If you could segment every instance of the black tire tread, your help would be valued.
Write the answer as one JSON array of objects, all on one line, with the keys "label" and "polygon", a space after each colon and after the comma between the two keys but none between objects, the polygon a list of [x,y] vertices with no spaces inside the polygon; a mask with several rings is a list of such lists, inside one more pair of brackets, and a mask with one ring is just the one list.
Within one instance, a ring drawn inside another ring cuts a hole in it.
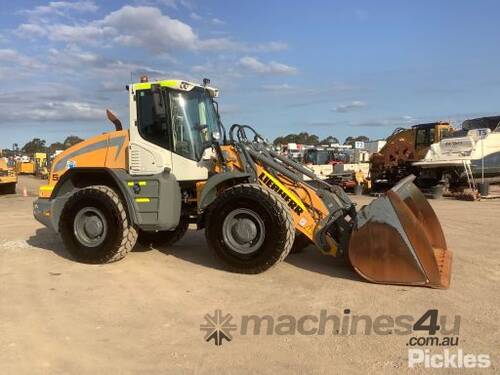
[{"label": "black tire tread", "polygon": [[[118,194],[111,188],[105,185],[91,185],[78,191],[75,200],[82,195],[91,194],[96,190],[105,194],[112,200],[119,215],[122,230],[121,237],[121,241],[118,247],[112,251],[107,252],[101,257],[92,261],[91,263],[110,263],[115,262],[125,257],[132,249],[135,245],[138,235],[137,231],[129,222],[125,208]],[[65,234],[61,227],[61,224],[64,223],[65,217],[65,211],[64,209],[60,220],[60,232],[64,239]],[[71,203],[72,197],[68,203]]]},{"label": "black tire tread", "polygon": [[[224,191],[211,206],[207,213],[206,222],[210,223],[211,218],[217,207],[217,202],[232,199],[244,195],[246,189],[252,189],[266,195],[272,202],[274,213],[274,218],[278,221],[278,225],[284,226],[286,231],[286,239],[279,245],[283,250],[277,258],[271,259],[265,264],[261,266],[243,270],[239,268],[235,268],[228,264],[227,266],[230,271],[244,273],[255,274],[260,273],[275,266],[284,260],[290,252],[294,243],[295,231],[294,223],[290,209],[278,194],[257,184],[251,183],[245,183],[236,185]],[[205,235],[208,243],[212,243],[211,234],[208,230],[205,230]],[[222,258],[216,253],[219,258]]]},{"label": "black tire tread", "polygon": [[14,181],[13,183],[9,183],[2,186],[1,184],[0,187],[2,191],[1,192],[5,194],[15,194],[16,192],[16,184]]}]

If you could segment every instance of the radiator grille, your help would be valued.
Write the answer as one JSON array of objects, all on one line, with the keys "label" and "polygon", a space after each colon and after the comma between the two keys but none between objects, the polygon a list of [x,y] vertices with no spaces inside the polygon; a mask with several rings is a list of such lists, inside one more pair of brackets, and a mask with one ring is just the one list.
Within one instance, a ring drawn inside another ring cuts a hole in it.
[{"label": "radiator grille", "polygon": [[130,154],[130,170],[133,172],[140,172],[142,168],[141,167],[141,163],[140,152],[137,148],[132,148]]}]

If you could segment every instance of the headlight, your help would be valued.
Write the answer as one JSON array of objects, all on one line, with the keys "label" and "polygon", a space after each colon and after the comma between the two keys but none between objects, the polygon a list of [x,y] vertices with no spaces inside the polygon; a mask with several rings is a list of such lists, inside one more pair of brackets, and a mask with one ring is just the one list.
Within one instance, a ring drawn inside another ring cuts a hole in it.
[{"label": "headlight", "polygon": [[220,141],[221,139],[221,133],[218,131],[214,131],[212,134],[212,138],[216,141]]}]

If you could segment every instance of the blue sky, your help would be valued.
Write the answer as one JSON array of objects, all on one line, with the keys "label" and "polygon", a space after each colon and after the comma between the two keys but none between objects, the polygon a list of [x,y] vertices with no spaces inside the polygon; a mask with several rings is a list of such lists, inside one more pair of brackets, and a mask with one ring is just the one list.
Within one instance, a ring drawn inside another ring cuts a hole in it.
[{"label": "blue sky", "polygon": [[105,108],[112,108],[128,125],[127,96],[124,86],[144,72],[155,78],[178,78],[199,81],[206,76],[221,90],[220,107],[224,123],[228,126],[235,122],[251,124],[271,139],[279,135],[305,131],[323,136],[332,135],[342,139],[350,135],[366,135],[372,138],[386,137],[396,127],[437,120],[453,120],[457,127],[464,118],[499,113],[500,83],[500,29],[498,19],[500,5],[498,1],[207,1],[182,0],[92,1],[3,1],[0,11],[0,147],[10,147],[15,141],[21,145],[34,137],[41,137],[51,143],[71,134],[86,137],[112,129],[112,125],[105,119]]}]

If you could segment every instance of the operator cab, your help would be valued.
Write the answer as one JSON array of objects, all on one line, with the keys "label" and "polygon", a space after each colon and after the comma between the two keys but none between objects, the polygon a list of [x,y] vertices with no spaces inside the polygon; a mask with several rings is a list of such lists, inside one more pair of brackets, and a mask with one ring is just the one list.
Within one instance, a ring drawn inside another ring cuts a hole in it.
[{"label": "operator cab", "polygon": [[[218,90],[207,86],[178,80],[171,80],[151,82],[142,81],[129,87],[130,97],[130,135],[131,139],[130,174],[159,173],[166,168],[173,171],[179,181],[207,179],[207,169],[203,164],[204,154],[220,136],[220,122],[216,104],[214,98],[218,96]],[[138,157],[142,163],[136,162]]]},{"label": "operator cab", "polygon": [[329,150],[319,149],[309,149],[304,152],[304,160],[303,160],[305,164],[320,165],[325,165],[330,163],[330,162],[333,158],[333,152]]},{"label": "operator cab", "polygon": [[[140,135],[146,140],[186,158],[197,161],[201,159],[204,150],[211,145],[213,134],[218,128],[217,114],[211,98],[203,88],[196,87],[189,91],[183,91],[163,88],[157,93],[150,90],[140,90],[137,94],[137,105],[138,111],[137,124]],[[155,110],[155,101],[159,99],[164,105],[166,110],[162,113]],[[155,95],[161,96],[156,100]]]},{"label": "operator cab", "polygon": [[412,127],[416,130],[415,141],[415,149],[416,153],[422,152],[426,151],[431,144],[439,142],[439,140],[445,137],[449,134],[451,127],[448,123],[444,122],[432,122],[434,123],[419,124]]}]

